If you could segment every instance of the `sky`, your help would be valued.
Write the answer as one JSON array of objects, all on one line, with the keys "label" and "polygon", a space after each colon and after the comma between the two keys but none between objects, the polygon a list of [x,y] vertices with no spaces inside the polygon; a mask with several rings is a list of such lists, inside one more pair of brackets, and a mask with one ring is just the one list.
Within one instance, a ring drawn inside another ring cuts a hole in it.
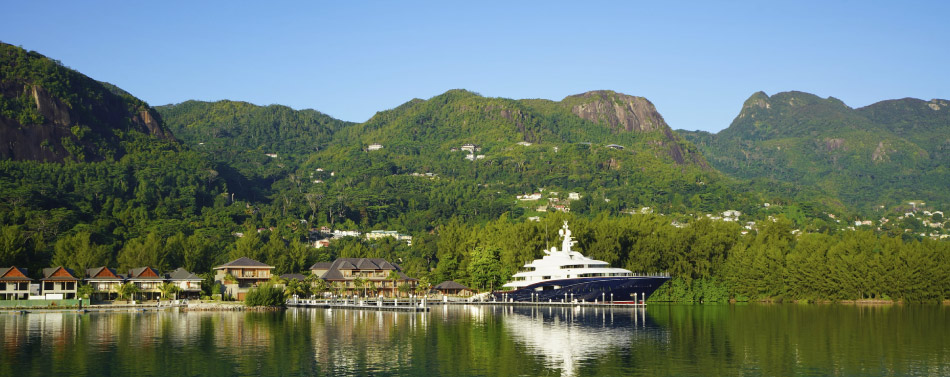
[{"label": "sky", "polygon": [[298,109],[311,108],[343,120],[361,122],[414,98],[426,99],[458,87],[492,97],[557,99],[592,90],[606,89],[648,98],[674,129],[717,131],[729,126],[748,97],[759,90],[771,95],[792,89],[837,98],[855,108],[894,98],[950,99],[950,2],[880,1],[728,1],[706,2],[674,1],[468,1],[383,1],[289,2],[193,1],[181,2],[0,0],[4,15],[0,28],[0,41],[39,52],[97,80],[113,83],[154,106],[191,100],[239,100],[261,105],[279,104]]}]

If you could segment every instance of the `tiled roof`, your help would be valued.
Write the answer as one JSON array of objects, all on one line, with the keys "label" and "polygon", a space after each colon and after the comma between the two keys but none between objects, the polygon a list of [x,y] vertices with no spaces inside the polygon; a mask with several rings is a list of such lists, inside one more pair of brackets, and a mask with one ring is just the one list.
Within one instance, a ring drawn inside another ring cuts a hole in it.
[{"label": "tiled roof", "polygon": [[[86,269],[86,280],[123,280],[119,276],[114,269],[108,268],[104,266],[102,267]],[[113,275],[116,277],[110,276],[106,276],[96,277],[105,270],[106,270]]]},{"label": "tiled roof", "polygon": [[[158,271],[153,268],[145,266],[147,267],[142,267],[131,269],[129,271],[129,275],[130,279],[156,280],[162,280],[162,276],[158,272]],[[149,270],[156,276],[141,276],[148,272]]]},{"label": "tiled roof", "polygon": [[220,269],[230,267],[258,267],[275,268],[275,267],[267,265],[261,262],[246,257],[243,257],[227,263],[223,265],[215,267],[214,269]]},{"label": "tiled roof", "polygon": [[[0,281],[33,281],[28,276],[27,269],[13,266],[12,267],[0,268]],[[17,271],[21,273],[24,277],[18,276],[6,276],[11,270],[15,270],[11,275],[15,275]]]},{"label": "tiled roof", "polygon": [[440,290],[452,290],[471,289],[461,284],[450,280],[449,281],[445,281],[433,287],[433,289]]},{"label": "tiled roof", "polygon": [[166,274],[166,278],[170,280],[203,280],[202,278],[188,271],[181,267],[178,268],[170,273]]},{"label": "tiled roof", "polygon": [[[60,266],[59,267],[43,268],[43,275],[44,277],[40,280],[49,280],[72,281],[80,280],[75,277],[75,273],[70,269]],[[64,270],[69,276],[52,276],[60,270],[60,269]]]}]

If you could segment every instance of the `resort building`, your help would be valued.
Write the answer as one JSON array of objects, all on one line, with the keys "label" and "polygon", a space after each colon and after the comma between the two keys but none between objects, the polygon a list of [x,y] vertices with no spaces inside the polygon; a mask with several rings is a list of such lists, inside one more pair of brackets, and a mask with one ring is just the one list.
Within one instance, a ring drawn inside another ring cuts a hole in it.
[{"label": "resort building", "polygon": [[117,293],[120,285],[125,281],[124,276],[118,275],[114,269],[104,267],[92,268],[86,270],[86,276],[85,280],[87,284],[91,285],[93,289],[90,299],[103,301],[106,300],[113,300],[117,297]]},{"label": "resort building", "polygon": [[401,268],[397,265],[380,258],[339,258],[331,263],[317,263],[310,267],[312,273],[326,281],[332,286],[339,286],[349,294],[364,290],[364,286],[357,286],[356,279],[361,278],[365,280],[367,287],[371,282],[381,294],[385,294],[391,297],[395,297],[399,294],[398,289],[400,285],[405,284],[411,289],[415,288],[417,280],[410,278],[401,272]]},{"label": "resort building", "polygon": [[470,288],[459,283],[452,281],[445,281],[432,288],[434,290],[444,295],[465,296],[470,296],[474,293]]},{"label": "resort building", "polygon": [[223,293],[232,297],[238,300],[243,300],[245,295],[250,287],[270,280],[272,271],[276,267],[267,265],[261,262],[244,257],[235,260],[214,268],[216,272],[215,281],[223,285],[225,289]]},{"label": "resort building", "polygon": [[41,279],[41,295],[50,300],[69,299],[76,299],[79,280],[75,275],[73,271],[61,266],[48,268],[43,269],[43,278]]},{"label": "resort building", "polygon": [[27,269],[14,267],[0,268],[0,300],[20,300],[27,299],[29,295],[29,286],[32,281],[27,275]]},{"label": "resort building", "polygon": [[176,295],[176,299],[199,299],[202,291],[201,284],[204,279],[180,267],[179,268],[165,275],[165,280],[174,284],[178,287],[179,291]]},{"label": "resort building", "polygon": [[128,277],[127,281],[134,284],[138,289],[138,297],[140,297],[144,300],[154,300],[160,298],[161,294],[161,286],[164,282],[164,278],[153,268],[147,266],[131,269],[129,271]]}]

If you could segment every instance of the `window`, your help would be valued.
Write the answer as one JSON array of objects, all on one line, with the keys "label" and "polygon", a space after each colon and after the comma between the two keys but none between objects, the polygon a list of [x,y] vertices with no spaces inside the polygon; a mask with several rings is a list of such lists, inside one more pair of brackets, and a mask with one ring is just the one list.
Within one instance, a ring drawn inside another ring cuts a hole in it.
[{"label": "window", "polygon": [[54,286],[53,282],[44,282],[44,290],[53,290],[53,286]]},{"label": "window", "polygon": [[65,290],[71,290],[75,289],[75,282],[68,282],[67,281]]},{"label": "window", "polygon": [[0,291],[5,290],[6,290],[6,283],[4,283],[0,282]]}]

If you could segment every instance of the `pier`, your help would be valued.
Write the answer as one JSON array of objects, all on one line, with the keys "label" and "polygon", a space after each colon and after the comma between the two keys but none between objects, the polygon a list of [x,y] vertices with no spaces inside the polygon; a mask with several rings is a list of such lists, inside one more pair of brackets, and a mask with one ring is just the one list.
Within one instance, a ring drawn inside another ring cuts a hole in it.
[{"label": "pier", "polygon": [[315,299],[290,299],[285,302],[288,307],[311,308],[338,309],[404,312],[426,312],[430,311],[429,303],[424,299],[408,300],[403,301],[397,300],[365,299],[367,300],[351,299],[317,300]]}]

